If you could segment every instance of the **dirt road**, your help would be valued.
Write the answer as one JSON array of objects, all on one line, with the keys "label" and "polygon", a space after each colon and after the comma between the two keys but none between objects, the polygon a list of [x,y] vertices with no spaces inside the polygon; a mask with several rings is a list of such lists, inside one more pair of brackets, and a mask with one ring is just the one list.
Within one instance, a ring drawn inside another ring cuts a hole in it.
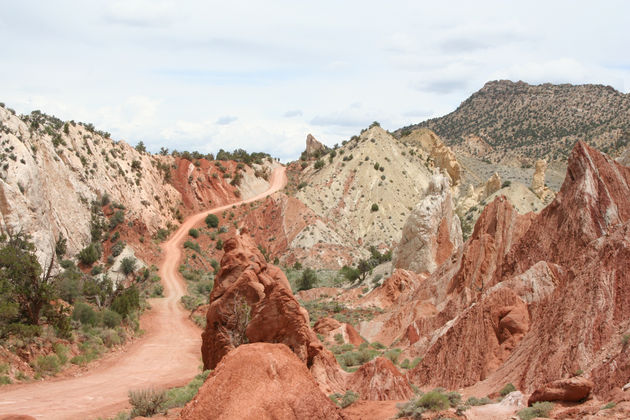
[{"label": "dirt road", "polygon": [[[128,407],[127,394],[129,390],[151,387],[162,388],[185,384],[199,372],[200,360],[200,331],[187,317],[188,313],[178,304],[185,291],[185,284],[178,271],[182,255],[181,248],[190,228],[210,214],[220,212],[234,205],[230,204],[190,216],[163,246],[164,256],[160,268],[160,274],[164,286],[165,298],[149,300],[152,307],[141,319],[141,328],[145,330],[145,336],[128,346],[125,351],[105,356],[98,366],[76,377],[65,379],[53,379],[35,383],[4,386],[0,389],[0,414],[27,414],[37,418],[54,419],[85,419],[111,416]],[[283,188],[286,184],[285,167],[277,167],[270,177],[270,187],[266,192],[235,204],[246,203],[261,199]]]}]

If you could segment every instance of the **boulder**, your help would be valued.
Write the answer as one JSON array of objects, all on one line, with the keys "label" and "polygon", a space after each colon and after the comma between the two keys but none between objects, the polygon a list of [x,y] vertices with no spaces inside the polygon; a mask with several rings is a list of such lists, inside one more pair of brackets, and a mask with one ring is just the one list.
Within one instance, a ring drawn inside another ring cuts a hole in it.
[{"label": "boulder", "polygon": [[202,336],[202,357],[205,369],[214,369],[223,357],[241,344],[258,342],[285,343],[311,371],[324,391],[328,394],[342,390],[343,380],[341,370],[331,352],[324,347],[310,327],[308,312],[300,306],[292,293],[288,282],[281,270],[274,266],[266,263],[265,259],[245,231],[238,235],[226,241],[220,270],[215,280],[206,317],[207,323]]},{"label": "boulder", "polygon": [[195,397],[186,405],[181,414],[182,420],[233,419],[342,419],[346,418],[324,393],[320,389],[303,362],[284,344],[256,343],[242,345],[223,358],[206,380]]},{"label": "boulder", "polygon": [[416,272],[432,272],[449,257],[463,242],[460,222],[458,217],[455,213],[448,178],[443,175],[439,174],[433,176],[423,199],[414,209],[404,225],[400,242],[394,253],[393,264],[395,268],[410,270]]},{"label": "boulder", "polygon": [[527,401],[529,406],[537,402],[546,401],[578,402],[588,397],[594,386],[593,382],[583,377],[573,377],[571,378],[558,380],[548,383],[534,391]]}]

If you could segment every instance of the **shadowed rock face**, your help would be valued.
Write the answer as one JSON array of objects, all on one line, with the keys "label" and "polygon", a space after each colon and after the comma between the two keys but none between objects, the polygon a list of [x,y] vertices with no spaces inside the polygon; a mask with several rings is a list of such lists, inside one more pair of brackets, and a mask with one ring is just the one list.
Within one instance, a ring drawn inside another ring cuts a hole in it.
[{"label": "shadowed rock face", "polygon": [[195,398],[182,411],[181,418],[185,420],[218,419],[340,419],[346,418],[341,412],[320,389],[304,364],[288,347],[282,344],[255,343],[240,346],[222,359],[207,379]]},{"label": "shadowed rock face", "polygon": [[325,150],[325,146],[315,138],[312,134],[308,134],[306,140],[306,154],[309,156],[314,156],[316,153],[321,152]]},{"label": "shadowed rock face", "polygon": [[202,335],[202,356],[205,369],[214,369],[222,358],[240,344],[260,342],[282,343],[288,346],[311,371],[324,390],[335,392],[342,389],[343,380],[340,369],[332,353],[325,349],[314,332],[310,329],[308,313],[299,304],[292,293],[288,281],[280,269],[267,263],[252,241],[242,231],[243,235],[227,240],[224,246],[225,253],[221,263],[221,268],[215,281],[206,318],[207,326]]}]

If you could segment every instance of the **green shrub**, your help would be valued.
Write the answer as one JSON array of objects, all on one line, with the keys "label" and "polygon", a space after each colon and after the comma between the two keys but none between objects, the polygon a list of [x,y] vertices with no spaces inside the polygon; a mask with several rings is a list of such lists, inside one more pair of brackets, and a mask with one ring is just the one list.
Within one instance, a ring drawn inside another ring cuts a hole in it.
[{"label": "green shrub", "polygon": [[297,291],[306,290],[312,289],[317,284],[318,280],[317,276],[314,270],[308,268],[303,271],[302,275],[299,279],[297,283]]},{"label": "green shrub", "polygon": [[114,299],[111,305],[111,309],[118,313],[123,317],[128,317],[131,312],[135,309],[139,307],[139,294],[138,290],[135,286],[131,286],[123,291],[121,294]]},{"label": "green shrub", "polygon": [[95,311],[90,305],[83,302],[76,302],[73,309],[72,319],[80,321],[84,325],[89,325],[94,326],[97,322],[97,316]]},{"label": "green shrub", "polygon": [[550,402],[538,402],[534,403],[532,407],[528,407],[522,410],[517,413],[521,420],[530,420],[538,417],[547,418],[554,406],[554,404]]},{"label": "green shrub", "polygon": [[120,314],[114,311],[109,309],[105,309],[102,313],[102,319],[103,325],[109,328],[114,328],[122,323],[122,318]]},{"label": "green shrub", "polygon": [[95,243],[91,243],[79,252],[78,257],[79,261],[83,264],[89,266],[96,262],[96,261],[100,259],[101,253],[100,248]]},{"label": "green shrub", "polygon": [[67,363],[68,359],[68,348],[62,344],[60,343],[56,343],[54,344],[53,345],[53,349],[58,358],[60,365],[64,365]]},{"label": "green shrub", "polygon": [[630,341],[630,334],[624,334],[621,339],[621,342],[624,347],[627,346]]},{"label": "green shrub", "polygon": [[73,364],[82,366],[86,365],[88,361],[85,355],[77,355],[70,359],[70,362]]},{"label": "green shrub", "polygon": [[343,345],[344,341],[343,337],[341,333],[338,333],[334,335],[334,341],[341,345],[342,343]]},{"label": "green shrub", "polygon": [[373,203],[371,207],[371,212],[375,212],[379,210],[379,208],[378,204],[374,203]]},{"label": "green shrub", "polygon": [[194,228],[191,228],[188,233],[189,233],[190,236],[196,239],[197,238],[199,237],[199,230]]},{"label": "green shrub", "polygon": [[213,214],[208,214],[210,215],[206,216],[205,221],[206,225],[210,228],[214,228],[218,227],[219,221],[218,217],[217,216]]},{"label": "green shrub", "polygon": [[185,247],[183,248],[187,248],[195,251],[200,254],[201,254],[201,249],[199,243],[192,241],[188,241],[190,240],[186,241],[185,242],[183,246]]},{"label": "green shrub", "polygon": [[438,411],[448,409],[450,406],[450,402],[448,396],[438,391],[430,391],[421,396],[417,401],[417,405],[430,411]]},{"label": "green shrub", "polygon": [[220,239],[219,239],[216,244],[216,249],[218,250],[222,250],[223,248],[223,241]]},{"label": "green shrub", "polygon": [[121,241],[118,241],[112,246],[111,251],[112,255],[115,257],[116,257],[121,254],[125,247],[125,243]]},{"label": "green shrub", "polygon": [[188,403],[197,393],[199,389],[204,382],[210,372],[208,369],[202,373],[196,375],[194,379],[185,386],[181,387],[172,388],[166,391],[166,401],[164,405],[165,410],[175,407],[181,407]]},{"label": "green shrub", "polygon": [[110,348],[117,345],[120,345],[122,340],[121,339],[117,332],[113,329],[105,329],[107,330],[103,330],[100,334],[100,337],[106,347]]},{"label": "green shrub", "polygon": [[610,402],[601,407],[601,410],[611,409],[615,407],[616,405],[616,403],[614,402]]},{"label": "green shrub", "polygon": [[329,397],[333,403],[343,408],[347,407],[356,401],[360,397],[357,393],[351,390],[347,390],[345,394],[342,395],[338,393],[332,394]]},{"label": "green shrub", "polygon": [[381,350],[386,348],[386,346],[379,342],[375,342],[371,343],[371,345],[373,348]]},{"label": "green shrub", "polygon": [[158,413],[167,400],[166,393],[160,390],[155,390],[150,388],[146,389],[133,391],[134,390],[128,392],[129,402],[132,405],[131,418],[139,416],[149,417]]},{"label": "green shrub", "polygon": [[52,355],[43,356],[39,356],[36,360],[35,364],[37,369],[42,373],[53,375],[59,372],[60,366],[59,359],[56,355],[52,354]]},{"label": "green shrub", "polygon": [[109,227],[110,231],[114,229],[119,225],[124,222],[124,211],[122,210],[117,210],[111,218],[110,217],[109,223]]},{"label": "green shrub", "polygon": [[500,394],[503,398],[512,392],[516,391],[516,390],[515,386],[511,383],[508,383],[500,390]]},{"label": "green shrub", "polygon": [[10,377],[2,375],[1,377],[0,375],[0,385],[7,385],[12,383]]},{"label": "green shrub", "polygon": [[489,398],[485,397],[479,398],[472,396],[467,399],[466,404],[466,405],[473,406],[479,406],[489,404],[492,402]]},{"label": "green shrub", "polygon": [[121,269],[123,273],[127,276],[135,272],[136,270],[136,266],[137,262],[135,258],[130,256],[122,259],[120,266]]},{"label": "green shrub", "polygon": [[317,171],[318,170],[324,167],[325,163],[322,159],[319,159],[315,162],[314,167]]},{"label": "green shrub", "polygon": [[446,397],[448,398],[450,406],[453,407],[457,407],[460,403],[462,399],[462,395],[455,391],[451,391],[446,393]]},{"label": "green shrub", "polygon": [[397,348],[396,349],[392,349],[388,350],[384,353],[384,357],[388,358],[393,364],[397,364],[398,363],[398,359],[402,351],[401,349]]}]

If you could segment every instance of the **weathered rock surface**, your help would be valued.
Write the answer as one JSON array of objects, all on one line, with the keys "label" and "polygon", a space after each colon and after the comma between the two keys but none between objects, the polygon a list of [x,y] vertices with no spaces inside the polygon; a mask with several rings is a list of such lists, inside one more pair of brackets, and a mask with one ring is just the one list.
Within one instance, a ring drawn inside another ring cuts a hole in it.
[{"label": "weathered rock surface", "polygon": [[333,318],[323,317],[318,320],[313,327],[313,330],[318,334],[324,336],[324,340],[332,344],[336,342],[335,336],[339,333],[344,343],[349,343],[358,346],[365,341],[351,324],[342,323]]},{"label": "weathered rock surface", "polygon": [[343,388],[343,375],[333,355],[324,347],[310,327],[308,313],[299,304],[293,295],[287,280],[281,270],[274,266],[266,263],[263,256],[244,231],[242,236],[237,236],[225,242],[224,247],[225,253],[210,298],[210,303],[206,318],[207,326],[202,335],[202,356],[205,369],[213,369],[225,355],[242,343],[267,342],[286,344],[310,370],[326,394],[336,392]]},{"label": "weathered rock surface", "polygon": [[229,419],[342,419],[346,418],[341,412],[320,389],[303,362],[285,344],[256,343],[241,345],[222,359],[200,389],[197,395],[184,409],[181,414],[182,420]]},{"label": "weathered rock surface", "polygon": [[531,188],[534,192],[539,198],[543,199],[545,184],[545,173],[547,166],[546,160],[538,159],[535,164],[535,171],[532,180]]},{"label": "weathered rock surface", "polygon": [[484,188],[484,198],[488,197],[500,189],[502,184],[501,179],[498,173],[496,171],[486,182]]},{"label": "weathered rock surface", "polygon": [[445,170],[450,178],[452,185],[459,184],[461,179],[461,166],[452,150],[432,131],[428,129],[418,129],[413,131],[401,140],[413,144],[417,144],[425,150],[438,168]]},{"label": "weathered rock surface", "polygon": [[306,154],[310,157],[315,156],[319,153],[323,152],[327,148],[323,144],[316,139],[312,134],[308,134],[306,140]]},{"label": "weathered rock surface", "polygon": [[588,397],[594,385],[593,382],[583,377],[571,377],[573,378],[562,379],[551,382],[534,391],[527,401],[529,406],[537,402],[547,401],[578,402]]},{"label": "weathered rock surface", "polygon": [[361,399],[368,400],[406,400],[410,398],[414,395],[413,391],[404,375],[402,375],[389,359],[382,357],[378,357],[362,366],[348,378],[347,387],[359,394]]},{"label": "weathered rock surface", "polygon": [[402,230],[402,237],[393,257],[393,267],[417,272],[432,272],[447,259],[463,243],[460,222],[458,217],[455,213],[448,179],[442,175],[434,175],[426,191],[424,200],[418,203],[408,218]]}]

